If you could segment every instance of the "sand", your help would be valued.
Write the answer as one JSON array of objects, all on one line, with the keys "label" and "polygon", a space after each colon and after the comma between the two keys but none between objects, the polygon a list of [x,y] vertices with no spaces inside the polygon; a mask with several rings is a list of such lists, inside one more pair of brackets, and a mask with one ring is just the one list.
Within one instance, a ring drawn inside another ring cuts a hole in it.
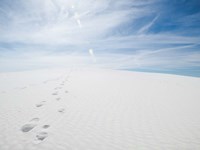
[{"label": "sand", "polygon": [[161,74],[98,69],[82,69],[74,68],[70,69],[41,70],[18,72],[0,73],[0,150],[135,150],[200,150],[200,78]]}]

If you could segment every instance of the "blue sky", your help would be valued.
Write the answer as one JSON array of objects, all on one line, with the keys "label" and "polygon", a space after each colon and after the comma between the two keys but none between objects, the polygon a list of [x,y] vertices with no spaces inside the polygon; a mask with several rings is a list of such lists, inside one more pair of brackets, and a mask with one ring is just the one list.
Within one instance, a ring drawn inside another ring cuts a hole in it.
[{"label": "blue sky", "polygon": [[69,67],[73,66],[82,67],[93,66],[105,68],[157,72],[172,73],[184,75],[200,76],[200,0],[103,0],[0,0],[0,71],[9,71],[46,68],[55,67]]}]

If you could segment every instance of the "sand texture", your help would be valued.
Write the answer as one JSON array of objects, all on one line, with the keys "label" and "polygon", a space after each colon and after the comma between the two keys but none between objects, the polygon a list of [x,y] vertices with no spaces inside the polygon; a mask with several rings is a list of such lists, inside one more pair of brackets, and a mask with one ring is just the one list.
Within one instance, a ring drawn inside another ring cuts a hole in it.
[{"label": "sand texture", "polygon": [[147,73],[141,73],[125,71],[120,71],[97,69],[80,69],[75,68],[63,70],[61,69],[5,73],[0,73],[0,150],[200,150],[200,78],[161,74]]}]

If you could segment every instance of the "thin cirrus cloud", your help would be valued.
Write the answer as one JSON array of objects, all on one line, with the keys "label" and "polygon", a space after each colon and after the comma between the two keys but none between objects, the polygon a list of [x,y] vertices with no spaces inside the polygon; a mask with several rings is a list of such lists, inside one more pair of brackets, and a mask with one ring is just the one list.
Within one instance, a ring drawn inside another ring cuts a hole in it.
[{"label": "thin cirrus cloud", "polygon": [[[200,23],[200,11],[195,7],[198,7],[195,1],[183,1],[175,2],[155,0],[150,1],[144,0],[125,0],[121,1],[111,0],[85,0],[81,1],[77,0],[21,0],[17,2],[10,0],[2,0],[0,7],[0,70],[10,70],[25,69],[61,66],[61,67],[72,66],[94,66],[117,69],[128,69],[167,70],[172,73],[176,69],[184,69],[187,73],[187,69],[194,68],[198,71],[200,67],[199,34],[200,28],[195,24]],[[191,10],[187,9],[189,4],[194,8]],[[181,7],[183,9],[174,9],[177,8]]]}]

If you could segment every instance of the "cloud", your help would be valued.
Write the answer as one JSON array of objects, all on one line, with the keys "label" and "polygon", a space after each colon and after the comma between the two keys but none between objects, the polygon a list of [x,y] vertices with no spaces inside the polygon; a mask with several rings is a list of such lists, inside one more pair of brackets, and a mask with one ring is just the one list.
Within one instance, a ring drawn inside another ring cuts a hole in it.
[{"label": "cloud", "polygon": [[[186,15],[182,18],[178,18],[177,13],[173,12],[174,17],[178,20],[165,20],[171,17],[164,2],[157,0],[145,1],[147,0],[125,0],[121,1],[111,0],[101,0],[97,1],[89,0],[85,0],[81,1],[77,0],[28,0],[22,0],[18,2],[14,2],[10,0],[3,0],[0,9],[0,69],[6,66],[11,68],[25,65],[37,67],[63,66],[69,66],[73,64],[79,66],[94,66],[119,69],[132,68],[142,68],[146,67],[160,69],[172,69],[188,67],[199,66],[199,50],[200,39],[198,34],[192,35],[196,31],[192,30],[193,24],[197,24],[200,12]],[[175,25],[186,24],[180,26],[181,30]],[[167,25],[171,25],[169,28]],[[176,26],[177,30],[174,29]]]},{"label": "cloud", "polygon": [[[108,30],[122,23],[127,20],[127,14],[131,15],[132,11],[123,9],[117,9],[112,8],[111,2],[117,6],[114,7],[119,7],[117,3],[113,1],[108,1],[102,0],[101,2],[86,0],[82,2],[76,1],[73,3],[69,1],[59,0],[55,0],[33,1],[29,1],[29,3],[24,0],[20,4],[24,7],[22,11],[18,9],[18,5],[14,6],[13,10],[6,8],[1,8],[4,12],[8,12],[8,14],[11,14],[7,22],[9,24],[9,28],[6,30],[2,30],[3,35],[1,35],[0,40],[7,42],[20,42],[34,44],[75,44],[89,41],[92,38],[96,38],[105,35]],[[125,0],[124,4],[129,1]],[[5,17],[2,14],[1,17]],[[5,24],[2,26],[6,26],[6,22]]]},{"label": "cloud", "polygon": [[141,28],[138,32],[138,34],[143,34],[148,31],[151,26],[155,23],[159,16],[157,15],[153,20]]}]

